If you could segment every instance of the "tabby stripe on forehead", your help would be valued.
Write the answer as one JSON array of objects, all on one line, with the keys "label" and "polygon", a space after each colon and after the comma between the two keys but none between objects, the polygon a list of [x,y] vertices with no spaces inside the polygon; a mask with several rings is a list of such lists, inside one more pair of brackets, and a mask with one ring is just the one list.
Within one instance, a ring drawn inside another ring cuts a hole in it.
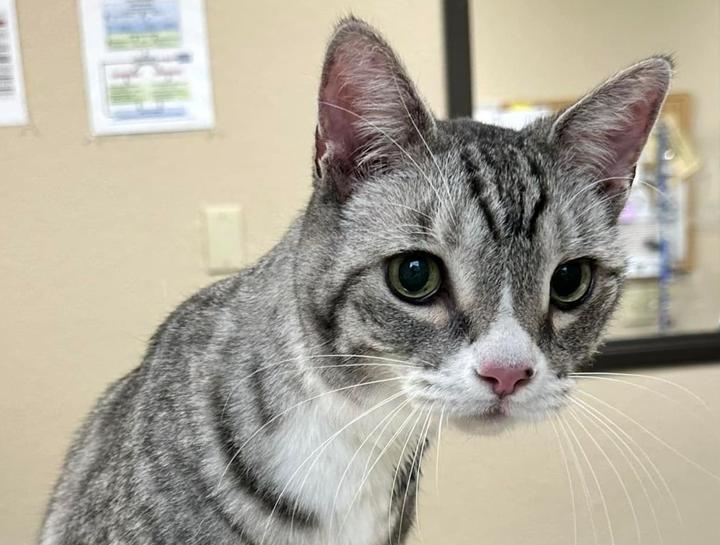
[{"label": "tabby stripe on forehead", "polygon": [[497,229],[496,222],[492,214],[489,206],[485,200],[482,190],[482,181],[480,178],[477,165],[472,161],[469,151],[465,149],[461,151],[461,157],[466,172],[468,176],[468,186],[473,197],[478,204],[485,219],[494,241],[498,241],[500,237]]},{"label": "tabby stripe on forehead", "polygon": [[529,166],[531,176],[536,179],[540,180],[543,176],[542,171],[538,163],[535,158],[530,156],[527,159]]},{"label": "tabby stripe on forehead", "polygon": [[544,186],[539,185],[540,194],[533,208],[532,214],[528,223],[527,234],[527,238],[532,238],[536,232],[538,219],[547,206],[547,195]]},{"label": "tabby stripe on forehead", "polygon": [[235,485],[257,500],[268,512],[273,512],[275,516],[282,519],[287,523],[293,523],[297,526],[306,527],[317,526],[318,520],[315,514],[304,510],[299,506],[301,500],[290,498],[286,492],[282,497],[274,491],[272,487],[262,482],[262,473],[249,465],[237,443],[235,433],[226,422],[227,415],[222,414],[225,405],[224,398],[219,391],[213,397],[213,409],[219,443],[228,461],[228,475],[232,477]]}]

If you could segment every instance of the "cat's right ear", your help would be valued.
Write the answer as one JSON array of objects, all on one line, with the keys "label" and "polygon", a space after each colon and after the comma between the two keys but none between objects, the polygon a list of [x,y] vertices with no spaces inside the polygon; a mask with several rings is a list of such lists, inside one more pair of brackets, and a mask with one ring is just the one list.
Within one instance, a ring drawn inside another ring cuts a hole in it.
[{"label": "cat's right ear", "polygon": [[630,67],[614,76],[559,115],[552,126],[549,138],[557,147],[563,162],[593,180],[601,194],[617,214],[622,209],[634,177],[636,163],[658,116],[668,91],[673,68],[671,60],[666,57],[652,57]]},{"label": "cat's right ear", "polygon": [[368,176],[389,167],[394,163],[407,160],[405,148],[419,139],[427,139],[434,128],[434,118],[419,96],[401,63],[391,48],[367,23],[350,17],[338,25],[328,47],[322,73],[318,102],[318,121],[315,138],[315,167],[317,183],[328,186],[341,203],[351,195],[356,185]]}]

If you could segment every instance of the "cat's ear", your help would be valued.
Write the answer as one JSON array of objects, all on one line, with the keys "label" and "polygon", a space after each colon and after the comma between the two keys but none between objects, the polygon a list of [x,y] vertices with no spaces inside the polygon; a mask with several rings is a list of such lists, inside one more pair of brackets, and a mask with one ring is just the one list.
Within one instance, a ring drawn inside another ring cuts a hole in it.
[{"label": "cat's ear", "polygon": [[352,192],[356,184],[369,174],[406,158],[403,150],[418,139],[427,137],[434,128],[434,118],[419,96],[401,63],[391,48],[368,24],[350,17],[339,24],[329,44],[323,68],[318,101],[318,122],[315,141],[315,160],[316,176],[319,182],[331,184],[334,192],[340,200],[345,200]]},{"label": "cat's ear", "polygon": [[590,178],[618,214],[624,205],[635,174],[635,167],[667,94],[672,73],[672,61],[665,57],[652,57],[636,64],[619,73],[587,95],[559,115],[551,129],[551,141],[556,144],[564,160]]}]

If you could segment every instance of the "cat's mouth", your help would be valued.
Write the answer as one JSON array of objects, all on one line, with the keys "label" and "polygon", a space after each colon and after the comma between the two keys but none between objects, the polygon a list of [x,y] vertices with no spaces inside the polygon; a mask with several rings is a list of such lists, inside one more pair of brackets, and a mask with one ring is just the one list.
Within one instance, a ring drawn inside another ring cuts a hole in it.
[{"label": "cat's mouth", "polygon": [[476,411],[471,411],[471,412],[459,415],[459,418],[464,419],[482,422],[500,422],[511,419],[515,416],[510,404],[506,400],[498,399],[490,404],[480,408]]},{"label": "cat's mouth", "polygon": [[565,396],[554,396],[550,399],[536,400],[520,402],[509,397],[505,398],[499,398],[476,408],[478,410],[461,410],[449,413],[449,419],[461,429],[467,432],[486,435],[503,432],[516,424],[541,421],[564,405],[560,400]]},{"label": "cat's mouth", "polygon": [[451,419],[454,424],[463,432],[475,435],[493,435],[501,433],[505,431],[516,423],[518,419],[508,409],[504,407],[499,403],[484,410],[473,413],[452,416]]}]

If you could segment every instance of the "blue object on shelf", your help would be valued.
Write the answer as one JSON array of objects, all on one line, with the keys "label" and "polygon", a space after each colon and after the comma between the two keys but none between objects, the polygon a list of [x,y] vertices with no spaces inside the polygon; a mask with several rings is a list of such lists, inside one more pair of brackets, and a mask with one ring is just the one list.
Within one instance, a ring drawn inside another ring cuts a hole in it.
[{"label": "blue object on shelf", "polygon": [[671,325],[670,314],[670,286],[672,271],[671,255],[669,237],[670,224],[672,219],[668,194],[669,160],[669,141],[667,128],[661,118],[656,128],[657,134],[657,160],[656,164],[657,170],[656,181],[658,192],[658,203],[657,210],[659,231],[658,235],[659,253],[659,281],[658,329],[661,334],[667,333]]}]

